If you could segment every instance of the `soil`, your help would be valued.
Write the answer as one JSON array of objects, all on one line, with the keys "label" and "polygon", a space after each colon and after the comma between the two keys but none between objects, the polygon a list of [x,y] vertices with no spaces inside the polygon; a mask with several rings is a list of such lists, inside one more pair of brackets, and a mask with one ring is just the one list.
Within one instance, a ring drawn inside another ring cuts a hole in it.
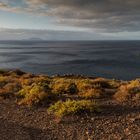
[{"label": "soil", "polygon": [[84,112],[78,115],[68,116],[60,120],[51,115],[47,114],[47,107],[43,106],[33,107],[30,108],[25,106],[20,106],[15,103],[13,99],[7,99],[3,100],[0,100],[0,139],[3,140],[140,140],[140,102],[134,103],[119,104],[115,100],[111,99],[103,100],[99,100],[102,105],[102,109],[101,113],[92,113],[88,114]]}]

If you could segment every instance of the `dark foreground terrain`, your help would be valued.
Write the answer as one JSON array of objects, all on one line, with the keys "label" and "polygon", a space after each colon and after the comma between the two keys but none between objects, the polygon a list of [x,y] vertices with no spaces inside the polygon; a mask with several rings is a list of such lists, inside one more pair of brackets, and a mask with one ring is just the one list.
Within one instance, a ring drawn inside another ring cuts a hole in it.
[{"label": "dark foreground terrain", "polygon": [[[1,88],[0,97],[0,139],[3,140],[140,140],[140,100],[139,96],[140,92],[140,84],[139,79],[131,81],[122,81],[112,80],[100,78],[96,78],[76,76],[67,76],[45,77],[45,81],[43,78],[43,84],[39,84],[44,76],[39,76],[23,73],[19,71],[1,72],[0,79]],[[101,111],[94,110],[90,111],[85,110],[88,108],[81,109],[79,110],[76,108],[70,110],[71,106],[68,106],[66,110],[63,108],[59,113],[48,113],[48,108],[54,105],[59,99],[63,103],[67,102],[67,97],[69,100],[78,102],[79,100],[83,101],[96,101]],[[44,82],[48,84],[47,89],[51,89],[46,91],[46,84],[44,88],[33,90],[33,92],[27,90],[23,97],[23,88],[31,86],[32,88],[37,80],[35,87],[44,85]],[[55,95],[55,98],[47,98],[50,96],[43,96],[48,92]],[[15,90],[14,85],[19,86],[18,90]],[[75,81],[75,86],[76,90],[72,89]],[[66,86],[70,81],[71,86]],[[33,97],[29,95],[35,93]],[[39,96],[41,92],[43,98]],[[32,80],[31,83],[27,80]],[[52,86],[51,84],[56,85],[58,86]],[[50,82],[46,81],[47,78]],[[55,78],[55,82],[52,82]],[[80,84],[78,83],[80,78]],[[21,94],[21,89],[22,91],[22,97]],[[60,80],[58,83],[58,79]],[[42,92],[46,92],[43,94]],[[69,112],[66,111],[71,110]]]}]

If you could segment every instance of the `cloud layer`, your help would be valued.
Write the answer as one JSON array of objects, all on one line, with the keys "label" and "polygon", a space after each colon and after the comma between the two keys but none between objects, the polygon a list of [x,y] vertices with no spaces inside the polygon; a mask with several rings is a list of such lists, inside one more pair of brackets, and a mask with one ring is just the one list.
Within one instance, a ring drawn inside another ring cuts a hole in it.
[{"label": "cloud layer", "polygon": [[138,0],[21,0],[20,2],[16,0],[12,0],[13,4],[14,2],[16,3],[11,5],[11,0],[1,0],[0,5],[0,9],[6,10],[14,12],[24,12],[45,16],[50,16],[55,18],[55,24],[67,25],[80,27],[87,28],[91,30],[96,30],[99,32],[105,33],[116,32],[127,32],[125,31],[131,32],[140,31],[140,1]]},{"label": "cloud layer", "polygon": [[54,30],[37,30],[33,29],[35,30],[23,29],[12,29],[4,28],[0,28],[0,40],[17,40],[28,39],[26,40],[33,38],[39,38],[45,40],[83,40],[88,39],[86,40],[91,40],[95,39],[96,40],[100,38],[105,39],[106,39],[106,37],[101,35],[97,33],[95,34],[89,33],[82,31],[64,31],[58,30],[60,31]]},{"label": "cloud layer", "polygon": [[27,2],[31,5],[45,5],[49,7],[50,7],[49,11],[44,11],[44,14],[59,17],[58,23],[63,24],[69,24],[75,26],[79,26],[93,29],[97,29],[102,32],[111,32],[132,31],[136,31],[140,30],[140,1],[138,0],[88,0],[27,0]]}]

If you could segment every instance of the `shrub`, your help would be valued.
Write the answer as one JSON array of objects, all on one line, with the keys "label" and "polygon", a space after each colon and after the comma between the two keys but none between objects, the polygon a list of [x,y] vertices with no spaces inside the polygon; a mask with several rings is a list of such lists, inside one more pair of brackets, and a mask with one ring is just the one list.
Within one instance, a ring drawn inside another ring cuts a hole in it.
[{"label": "shrub", "polygon": [[97,78],[95,79],[94,79],[92,84],[93,84],[94,87],[105,88],[110,88],[109,80],[102,78]]},{"label": "shrub", "polygon": [[115,89],[120,87],[121,83],[121,81],[113,80],[109,80],[108,82],[110,86],[110,88],[111,88]]},{"label": "shrub", "polygon": [[12,96],[13,96],[21,89],[21,85],[19,83],[15,82],[11,83],[8,83],[3,86],[0,90],[0,96],[3,96],[5,98]]},{"label": "shrub", "polygon": [[23,99],[18,103],[20,104],[24,104],[31,105],[39,103],[43,100],[45,100],[45,99],[50,97],[51,95],[50,89],[38,84],[39,85],[35,84],[30,85],[32,86],[25,86],[23,89],[19,91],[18,96],[19,96]]},{"label": "shrub", "polygon": [[21,89],[21,85],[20,84],[15,82],[16,83],[9,83],[7,84],[3,87],[7,93],[13,93],[13,94],[17,92]]},{"label": "shrub", "polygon": [[25,74],[26,74],[26,73],[18,69],[13,70],[6,73],[9,75],[14,76],[21,76]]},{"label": "shrub", "polygon": [[33,84],[34,83],[34,79],[30,78],[31,79],[22,79],[21,77],[20,82],[22,86],[29,86]]},{"label": "shrub", "polygon": [[120,86],[120,87],[116,93],[115,92],[114,97],[117,101],[122,102],[128,99],[130,96],[128,89],[126,85],[124,85]]},{"label": "shrub", "polygon": [[140,86],[140,81],[138,80],[132,80],[127,86],[129,90],[130,88],[130,90],[134,88],[139,88]]},{"label": "shrub", "polygon": [[79,92],[83,92],[85,90],[94,88],[93,87],[92,80],[86,79],[78,79],[76,80],[75,81],[75,82],[79,91]]},{"label": "shrub", "polygon": [[116,100],[120,101],[121,102],[132,99],[136,96],[138,95],[136,94],[140,94],[140,82],[137,80],[133,80],[135,81],[132,81],[129,83],[125,85],[120,86],[119,90],[116,92],[114,96]]},{"label": "shrub", "polygon": [[76,85],[72,80],[63,78],[59,78],[59,79],[52,80],[54,81],[51,83],[52,92],[56,94],[67,94],[65,93],[70,94],[74,94],[78,92],[77,86]]},{"label": "shrub", "polygon": [[76,84],[80,92],[88,89],[99,89],[106,88],[110,88],[110,84],[109,84],[108,80],[107,80],[103,78],[98,78],[94,79],[78,79],[76,80]]},{"label": "shrub", "polygon": [[9,78],[5,76],[0,76],[0,88],[2,88],[9,82]]},{"label": "shrub", "polygon": [[74,94],[78,92],[78,91],[77,87],[75,83],[70,83],[68,87],[67,88],[67,92],[71,94]]},{"label": "shrub", "polygon": [[80,94],[81,97],[88,98],[101,98],[105,96],[105,91],[102,89],[93,88],[91,89],[85,90],[84,92]]},{"label": "shrub", "polygon": [[93,112],[99,112],[100,110],[96,103],[92,101],[88,100],[83,100],[79,101],[73,100],[68,100],[64,102],[60,101],[56,102],[55,104],[50,106],[48,110],[49,113],[53,113],[56,117],[58,117],[62,118],[63,116],[72,115],[70,114],[75,114],[86,111]]},{"label": "shrub", "polygon": [[[27,74],[23,76],[19,79],[19,80],[23,86],[26,86],[34,84],[32,83],[41,84],[45,84],[43,85],[47,84],[47,86],[50,82],[50,79],[45,77],[44,75],[44,77],[40,76],[37,77],[36,75],[36,77],[31,75],[29,75],[29,78]],[[30,76],[31,76],[31,77],[30,78]]]}]

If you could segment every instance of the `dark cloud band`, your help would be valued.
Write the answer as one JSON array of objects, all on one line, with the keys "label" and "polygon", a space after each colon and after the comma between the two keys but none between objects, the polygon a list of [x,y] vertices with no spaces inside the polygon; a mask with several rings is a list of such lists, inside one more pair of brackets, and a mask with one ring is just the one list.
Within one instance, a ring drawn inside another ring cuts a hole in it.
[{"label": "dark cloud band", "polygon": [[[95,29],[99,31],[100,32],[122,32],[127,31],[129,32],[140,31],[140,0],[21,0],[23,4],[24,3],[25,3],[24,8],[22,4],[21,7],[17,9],[14,8],[10,6],[8,6],[4,4],[4,0],[1,0],[0,4],[0,8],[3,8],[7,10],[10,8],[12,9],[10,10],[15,12],[17,10],[21,12],[22,11],[45,16],[49,16],[57,18],[56,23],[57,24],[61,24],[86,28]],[[5,0],[7,5],[12,0]],[[14,3],[18,0],[13,0]]]},{"label": "dark cloud band", "polygon": [[31,4],[35,4],[39,5],[39,4],[43,5],[44,4],[52,8],[48,11],[45,11],[44,14],[59,17],[59,24],[64,24],[76,26],[80,26],[82,27],[98,29],[103,32],[111,32],[132,31],[136,31],[140,30],[140,1],[138,0],[26,0]]}]

